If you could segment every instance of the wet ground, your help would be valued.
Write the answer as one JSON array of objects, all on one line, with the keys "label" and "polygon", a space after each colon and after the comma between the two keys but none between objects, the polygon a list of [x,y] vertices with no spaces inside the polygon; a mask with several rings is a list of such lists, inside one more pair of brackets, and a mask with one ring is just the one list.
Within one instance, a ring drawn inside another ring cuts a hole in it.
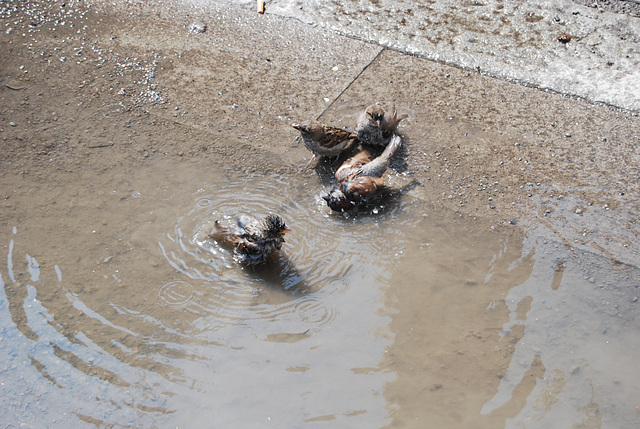
[{"label": "wet ground", "polygon": [[[291,20],[226,5],[210,5],[210,9],[44,2],[21,7],[4,2],[0,51],[2,252],[0,303],[0,368],[2,423],[5,427],[133,426],[154,427],[574,427],[633,427],[639,419],[638,308],[639,119],[636,114],[522,86],[348,38]],[[310,156],[289,124],[309,117],[352,128],[359,109],[376,99],[394,103],[407,117],[400,128],[405,146],[386,175],[390,190],[356,214],[330,214],[321,197],[331,186],[333,163],[324,160],[315,168],[300,170]],[[293,230],[283,248],[267,265],[253,269],[236,266],[228,249],[198,235],[202,224],[240,212],[279,212]]]}]

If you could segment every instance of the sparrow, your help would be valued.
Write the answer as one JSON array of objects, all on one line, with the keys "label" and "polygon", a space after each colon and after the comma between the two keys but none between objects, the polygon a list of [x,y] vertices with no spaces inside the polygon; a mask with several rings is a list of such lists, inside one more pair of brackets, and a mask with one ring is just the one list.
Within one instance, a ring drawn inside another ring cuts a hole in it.
[{"label": "sparrow", "polygon": [[312,152],[313,156],[307,165],[311,164],[317,157],[322,156],[334,157],[339,155],[345,150],[349,148],[358,139],[355,133],[339,128],[322,124],[314,119],[300,123],[292,124],[293,128],[297,129],[300,133],[306,148]]},{"label": "sparrow", "polygon": [[227,242],[232,244],[234,249],[234,258],[239,262],[243,264],[250,265],[264,263],[272,252],[280,249],[285,241],[284,234],[292,230],[287,228],[284,221],[279,215],[270,214],[261,219],[248,215],[241,215],[236,220],[236,224],[229,227],[222,227],[217,219],[214,224],[215,230],[213,233],[209,234],[209,238],[216,239],[222,239]]},{"label": "sparrow", "polygon": [[398,134],[394,134],[382,154],[374,159],[366,150],[362,151],[345,161],[335,173],[335,178],[338,182],[328,195],[322,197],[333,211],[346,211],[351,209],[369,195],[375,194],[384,184],[383,175],[389,166],[391,159],[402,144],[402,140]]},{"label": "sparrow", "polygon": [[390,111],[386,111],[379,102],[367,107],[358,117],[357,124],[355,132],[361,142],[366,144],[384,146],[388,144],[396,129],[400,121],[409,116],[405,114],[398,116],[395,107]]}]

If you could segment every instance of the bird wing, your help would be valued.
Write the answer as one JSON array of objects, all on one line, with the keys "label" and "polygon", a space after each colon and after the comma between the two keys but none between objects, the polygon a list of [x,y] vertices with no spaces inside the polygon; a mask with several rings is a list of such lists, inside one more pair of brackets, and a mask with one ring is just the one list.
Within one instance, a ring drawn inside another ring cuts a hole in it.
[{"label": "bird wing", "polygon": [[342,184],[342,192],[346,195],[355,195],[364,196],[376,193],[380,187],[384,186],[384,181],[381,177],[359,176]]},{"label": "bird wing", "polygon": [[341,182],[347,179],[348,176],[354,173],[353,169],[359,169],[363,166],[368,163],[372,161],[372,156],[366,151],[362,151],[346,160],[336,172],[335,177],[338,182]]},{"label": "bird wing", "polygon": [[226,238],[229,242],[233,244],[236,251],[239,252],[252,253],[256,251],[258,247],[257,243],[251,241],[245,237],[243,237],[236,235],[231,235]]},{"label": "bird wing", "polygon": [[361,174],[365,176],[381,177],[387,169],[393,156],[400,147],[402,143],[400,136],[396,134],[394,134],[389,143],[381,155],[376,158],[372,161],[366,164],[361,167]]},{"label": "bird wing", "polygon": [[218,220],[217,219],[214,223],[214,227],[215,229],[209,233],[208,234],[209,237],[214,239],[228,236],[231,232],[229,228],[221,226]]},{"label": "bird wing", "polygon": [[335,146],[348,140],[354,139],[358,137],[351,132],[346,130],[330,126],[324,126],[324,131],[325,137],[323,142],[323,146],[330,148]]}]

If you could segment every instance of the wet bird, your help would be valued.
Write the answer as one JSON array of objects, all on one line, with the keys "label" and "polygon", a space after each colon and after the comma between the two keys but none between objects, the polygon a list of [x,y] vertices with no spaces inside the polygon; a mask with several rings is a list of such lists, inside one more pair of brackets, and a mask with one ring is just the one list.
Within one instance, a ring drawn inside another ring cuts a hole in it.
[{"label": "wet bird", "polygon": [[336,157],[349,148],[357,139],[357,135],[352,132],[339,128],[322,124],[314,119],[297,124],[292,124],[293,128],[297,129],[300,133],[306,148],[312,152],[313,156],[307,165],[311,164],[317,157],[321,156]]},{"label": "wet bird", "polygon": [[333,211],[346,211],[351,209],[368,196],[376,193],[384,184],[382,176],[388,168],[392,158],[403,142],[398,134],[394,134],[382,154],[374,159],[365,149],[346,161],[336,172],[335,177],[338,183],[329,194],[322,197]]},{"label": "wet bird", "polygon": [[379,102],[368,106],[363,112],[359,115],[355,132],[361,142],[366,144],[382,146],[387,145],[394,134],[400,121],[409,116],[405,114],[398,116],[394,105],[391,111],[386,111]]},{"label": "wet bird", "polygon": [[236,224],[229,227],[222,227],[216,219],[214,226],[216,230],[208,236],[215,239],[221,239],[232,244],[234,249],[234,258],[239,262],[248,265],[260,264],[266,261],[270,254],[277,250],[281,249],[282,245],[285,241],[284,234],[291,231],[285,224],[284,220],[278,215],[270,214],[261,219],[248,215],[242,215],[237,218]]}]

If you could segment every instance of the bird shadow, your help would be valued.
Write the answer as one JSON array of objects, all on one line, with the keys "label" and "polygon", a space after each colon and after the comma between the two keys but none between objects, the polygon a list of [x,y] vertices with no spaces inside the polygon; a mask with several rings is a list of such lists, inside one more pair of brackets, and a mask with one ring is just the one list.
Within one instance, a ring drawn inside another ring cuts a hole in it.
[{"label": "bird shadow", "polygon": [[297,269],[289,257],[282,251],[277,251],[270,255],[264,263],[255,265],[243,265],[242,269],[245,274],[253,280],[257,280],[261,286],[268,288],[272,291],[279,292],[289,295],[293,298],[302,295],[313,292],[313,288],[306,280],[307,275]]},{"label": "bird shadow", "polygon": [[335,173],[340,166],[348,159],[356,154],[360,151],[359,145],[356,145],[349,150],[342,152],[338,157],[329,157],[323,156],[315,165],[314,169],[322,184],[327,185],[332,184],[335,180]]}]

